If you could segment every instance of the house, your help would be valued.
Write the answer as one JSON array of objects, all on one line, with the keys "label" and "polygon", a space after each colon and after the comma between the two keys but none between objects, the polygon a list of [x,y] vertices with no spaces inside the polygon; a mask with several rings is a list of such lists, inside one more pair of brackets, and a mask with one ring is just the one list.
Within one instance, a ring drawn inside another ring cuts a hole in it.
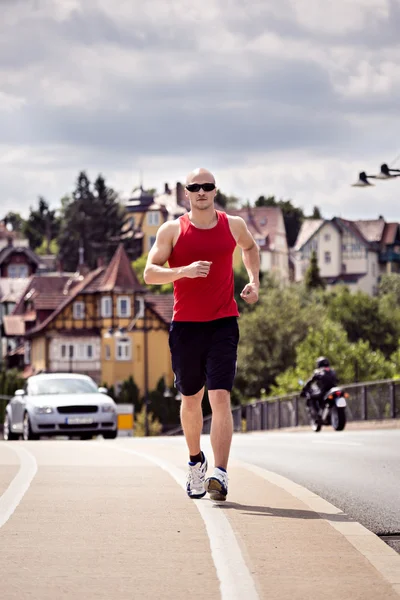
[{"label": "house", "polygon": [[[260,270],[263,272],[269,272],[275,274],[282,282],[289,282],[289,251],[283,215],[280,207],[253,207],[247,206],[243,208],[235,210],[226,210],[227,214],[242,217],[246,223],[249,230],[260,248]],[[234,254],[234,268],[238,267],[241,262],[241,249],[237,247]]]},{"label": "house", "polygon": [[376,220],[364,220],[352,221],[337,217],[330,220],[316,219],[307,219],[302,225],[294,248],[295,266],[295,281],[302,281],[308,267],[312,252],[316,252],[321,276],[329,287],[342,283],[348,285],[350,289],[363,291],[371,295],[376,294],[380,277],[383,273],[400,272],[400,238],[399,223],[386,223],[382,217]]},{"label": "house", "polygon": [[125,224],[123,228],[123,234],[126,230],[131,232],[137,242],[137,248],[136,257],[146,254],[152,246],[155,240],[157,231],[160,225],[168,219],[168,209],[163,205],[155,202],[153,193],[146,192],[141,186],[125,204]]},{"label": "house", "polygon": [[[167,385],[172,386],[173,380],[168,341],[169,324],[172,317],[173,296],[159,298],[146,294],[146,290],[139,284],[128,257],[121,243],[108,266],[100,266],[69,286],[64,292],[57,306],[44,320],[25,331],[25,357],[27,365],[26,374],[43,371],[52,372],[77,372],[89,375],[99,384],[114,385],[117,391],[122,382],[132,375],[142,394],[155,388],[160,378],[164,377]],[[25,307],[28,312],[31,307],[28,303]]]},{"label": "house", "polygon": [[40,263],[39,257],[30,249],[28,240],[19,237],[13,232],[8,230],[4,225],[0,223],[0,277],[11,278],[26,278],[32,275],[38,270]]},{"label": "house", "polygon": [[3,365],[8,349],[11,353],[16,348],[16,344],[8,346],[7,339],[5,336],[3,321],[6,317],[12,313],[20,299],[23,292],[26,287],[29,280],[21,278],[0,278],[0,364]]}]

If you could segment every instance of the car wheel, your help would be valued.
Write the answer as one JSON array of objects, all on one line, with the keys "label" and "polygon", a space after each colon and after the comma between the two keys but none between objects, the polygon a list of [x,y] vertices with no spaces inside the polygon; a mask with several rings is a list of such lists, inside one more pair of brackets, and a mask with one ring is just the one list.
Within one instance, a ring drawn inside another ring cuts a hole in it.
[{"label": "car wheel", "polygon": [[89,440],[93,439],[93,436],[89,434],[88,435],[84,435],[80,436],[80,440]]},{"label": "car wheel", "polygon": [[24,441],[33,440],[37,440],[39,439],[39,435],[32,432],[29,416],[27,412],[25,412],[23,422],[23,439]]},{"label": "car wheel", "polygon": [[104,432],[103,434],[103,438],[106,439],[114,439],[117,437],[118,431],[119,430],[115,430],[115,431]]},{"label": "car wheel", "polygon": [[19,439],[19,435],[12,432],[11,429],[11,424],[8,413],[6,413],[4,417],[3,430],[3,439],[6,441],[12,441],[17,440]]}]

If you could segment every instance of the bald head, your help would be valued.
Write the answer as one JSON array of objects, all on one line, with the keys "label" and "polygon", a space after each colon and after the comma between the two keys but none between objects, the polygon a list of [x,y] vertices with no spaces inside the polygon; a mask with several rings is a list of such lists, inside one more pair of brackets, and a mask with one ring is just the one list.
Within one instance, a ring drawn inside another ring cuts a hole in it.
[{"label": "bald head", "polygon": [[193,183],[206,183],[210,182],[215,183],[215,179],[213,174],[208,170],[203,168],[199,168],[189,173],[186,179],[186,185]]}]

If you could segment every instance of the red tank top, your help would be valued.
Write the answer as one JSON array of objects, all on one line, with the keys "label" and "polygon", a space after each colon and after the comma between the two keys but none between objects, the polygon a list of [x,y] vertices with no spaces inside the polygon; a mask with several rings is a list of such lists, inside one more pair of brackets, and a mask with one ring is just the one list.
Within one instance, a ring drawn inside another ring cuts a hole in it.
[{"label": "red tank top", "polygon": [[220,211],[216,211],[218,219],[216,226],[210,229],[199,229],[192,224],[187,213],[179,218],[180,226],[180,234],[171,254],[168,263],[171,268],[186,266],[196,261],[203,260],[212,262],[208,276],[204,278],[183,278],[174,282],[174,300],[173,321],[210,321],[224,317],[239,316],[237,305],[234,296],[233,253],[236,246],[236,242],[230,230],[227,214]]}]

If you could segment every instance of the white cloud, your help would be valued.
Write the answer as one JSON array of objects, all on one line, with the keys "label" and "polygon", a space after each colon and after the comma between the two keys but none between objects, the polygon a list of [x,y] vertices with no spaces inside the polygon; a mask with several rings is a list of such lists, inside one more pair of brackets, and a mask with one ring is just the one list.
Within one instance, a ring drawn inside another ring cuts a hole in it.
[{"label": "white cloud", "polygon": [[366,193],[349,187],[359,171],[379,168],[380,163],[389,161],[399,150],[394,122],[400,101],[400,45],[398,39],[400,8],[391,0],[337,0],[332,6],[313,0],[255,0],[245,5],[237,0],[205,0],[200,4],[185,0],[113,0],[26,0],[3,2],[0,30],[0,119],[3,123],[0,153],[0,176],[2,184],[2,211],[19,209],[24,214],[41,193],[56,207],[62,195],[71,191],[79,171],[86,168],[93,179],[101,171],[108,183],[126,195],[136,185],[143,170],[147,186],[163,188],[164,182],[174,183],[199,164],[214,169],[222,190],[251,200],[264,193],[289,198],[309,211],[318,204],[327,215],[376,216],[375,198],[379,198],[380,213],[386,208],[388,217],[396,219],[395,181]]}]

